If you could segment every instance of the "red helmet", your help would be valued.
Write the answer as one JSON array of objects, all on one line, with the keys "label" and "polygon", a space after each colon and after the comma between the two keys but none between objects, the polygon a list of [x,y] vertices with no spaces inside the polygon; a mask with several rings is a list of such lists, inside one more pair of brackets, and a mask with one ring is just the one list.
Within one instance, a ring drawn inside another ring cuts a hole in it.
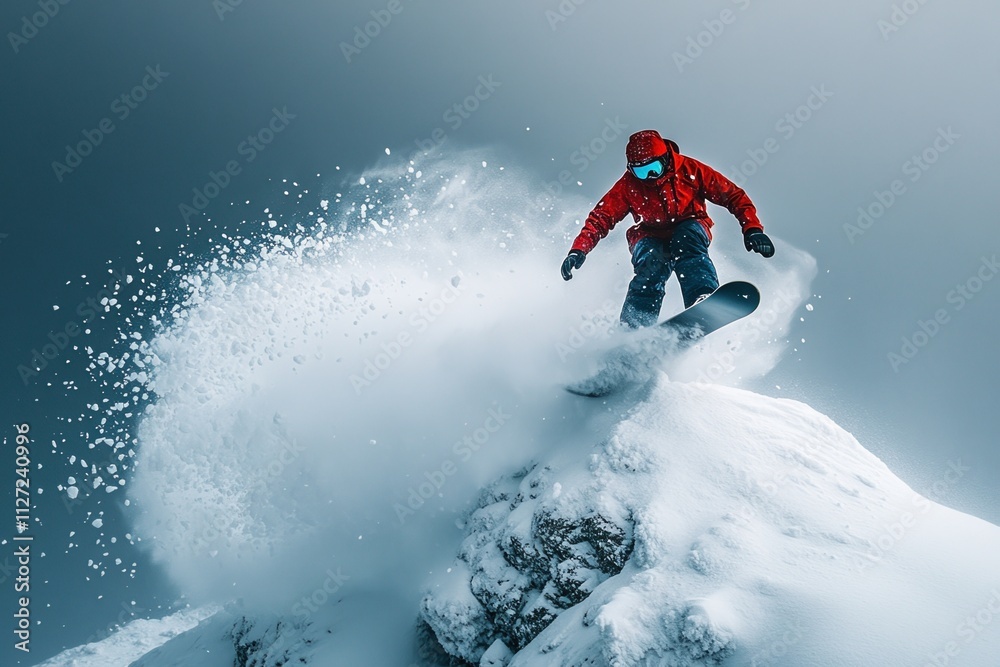
[{"label": "red helmet", "polygon": [[646,164],[658,158],[665,157],[670,151],[677,152],[678,148],[676,143],[670,140],[666,140],[655,130],[644,130],[631,135],[627,144],[626,155],[629,167]]}]

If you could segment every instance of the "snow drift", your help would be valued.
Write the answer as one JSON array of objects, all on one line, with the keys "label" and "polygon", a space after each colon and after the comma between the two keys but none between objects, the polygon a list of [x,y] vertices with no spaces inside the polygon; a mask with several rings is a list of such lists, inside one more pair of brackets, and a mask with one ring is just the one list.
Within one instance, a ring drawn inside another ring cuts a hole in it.
[{"label": "snow drift", "polygon": [[[52,658],[41,663],[35,667],[105,667],[129,665],[135,660],[167,643],[170,639],[182,635],[193,636],[202,634],[206,627],[199,624],[206,619],[217,616],[220,609],[209,606],[199,609],[187,609],[161,619],[138,619],[130,622],[105,639],[67,650]],[[196,664],[192,651],[186,650],[186,655],[192,665]],[[186,634],[196,627],[195,633]]]},{"label": "snow drift", "polygon": [[[993,555],[1000,544],[1000,528],[933,503],[912,491],[845,431],[803,404],[720,387],[661,381],[648,398],[590,449],[590,457],[569,457],[571,449],[487,490],[469,521],[457,564],[438,579],[422,606],[422,614],[449,652],[473,664],[536,665],[806,665],[921,665],[952,649],[964,665],[992,665],[1000,631],[973,618],[997,601],[1000,567]],[[943,483],[958,483],[962,469],[959,465],[946,472]]]},{"label": "snow drift", "polygon": [[[723,279],[748,279],[760,287],[765,299],[757,313],[661,367],[671,376],[605,403],[568,395],[561,384],[582,375],[620,336],[614,326],[630,267],[622,233],[607,238],[569,285],[559,279],[558,265],[591,202],[567,197],[556,210],[530,177],[477,154],[385,165],[309,204],[296,191],[287,211],[268,211],[261,235],[224,236],[213,257],[163,268],[176,292],[152,323],[153,335],[123,330],[124,348],[94,361],[98,372],[115,378],[108,428],[121,428],[122,405],[142,409],[137,431],[107,437],[135,448],[129,464],[92,472],[112,482],[135,465],[126,487],[136,531],[189,600],[229,608],[136,662],[136,666],[319,664],[751,664],[872,664],[922,660],[981,599],[997,581],[997,568],[971,549],[996,547],[996,528],[920,499],[842,430],[804,406],[726,388],[766,374],[787,347],[788,326],[808,295],[815,266],[810,256],[782,243],[769,263],[744,253],[733,221],[720,212],[713,254]],[[960,648],[972,657],[990,636],[988,628]],[[216,646],[187,655],[184,646]],[[664,309],[681,307],[673,292]]]}]

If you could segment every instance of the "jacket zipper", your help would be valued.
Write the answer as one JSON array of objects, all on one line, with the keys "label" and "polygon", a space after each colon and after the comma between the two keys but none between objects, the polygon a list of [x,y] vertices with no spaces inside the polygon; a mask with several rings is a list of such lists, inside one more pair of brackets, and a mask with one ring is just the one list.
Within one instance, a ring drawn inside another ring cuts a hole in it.
[{"label": "jacket zipper", "polygon": [[672,204],[674,208],[673,215],[670,216],[673,222],[679,214],[678,205],[678,199],[676,187],[676,173],[671,177],[670,181],[672,193],[673,195]]}]

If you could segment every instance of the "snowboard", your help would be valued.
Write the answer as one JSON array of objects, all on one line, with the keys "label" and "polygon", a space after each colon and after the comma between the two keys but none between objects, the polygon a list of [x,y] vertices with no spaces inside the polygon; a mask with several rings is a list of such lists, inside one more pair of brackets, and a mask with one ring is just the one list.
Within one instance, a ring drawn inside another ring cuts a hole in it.
[{"label": "snowboard", "polygon": [[[694,344],[703,337],[753,313],[760,303],[760,292],[751,282],[735,281],[721,286],[708,297],[655,326],[671,334],[670,354],[680,352]],[[653,369],[649,367],[663,355],[649,350],[648,345],[645,351],[620,350],[607,358],[601,370],[590,378],[566,387],[570,393],[593,398],[606,396],[626,385],[632,384],[651,377]]]}]

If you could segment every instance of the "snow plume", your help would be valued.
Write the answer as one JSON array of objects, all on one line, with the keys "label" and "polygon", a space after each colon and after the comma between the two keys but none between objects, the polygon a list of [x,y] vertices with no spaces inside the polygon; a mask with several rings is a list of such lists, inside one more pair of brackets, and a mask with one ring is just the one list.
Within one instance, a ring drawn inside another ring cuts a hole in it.
[{"label": "snow plume", "polygon": [[[761,302],[754,314],[705,339],[692,351],[678,357],[664,366],[673,380],[706,382],[731,386],[743,386],[749,381],[764,376],[778,363],[789,347],[787,336],[794,318],[806,316],[800,309],[810,297],[810,286],[817,272],[816,260],[806,252],[779,242],[777,251],[782,254],[769,261],[761,260],[759,255],[747,255],[738,236],[719,232],[720,239],[712,245],[724,246],[723,260],[717,262],[723,283],[731,276],[747,276],[761,291]],[[806,306],[810,312],[813,308],[811,303]]]},{"label": "snow plume", "polygon": [[[224,239],[212,255],[168,267],[183,297],[152,322],[155,333],[129,342],[130,352],[115,358],[123,392],[150,394],[135,433],[135,475],[127,487],[136,530],[183,591],[195,601],[243,600],[247,607],[304,618],[334,597],[389,596],[416,613],[425,574],[450,558],[462,534],[455,525],[483,485],[536,459],[554,442],[575,438],[593,404],[565,393],[561,384],[586,370],[592,350],[608,347],[630,270],[623,234],[616,230],[568,285],[557,269],[591,202],[577,196],[548,201],[541,182],[515,169],[494,166],[492,157],[469,153],[380,166],[314,205],[311,215],[268,214],[262,236]],[[791,314],[800,306],[814,269],[810,257],[783,244],[771,262],[751,258],[729,238],[714,254],[724,280],[746,278],[761,285],[768,320],[749,320],[757,332],[733,362],[734,378],[765,374],[780,355]],[[738,237],[735,223],[722,213],[717,237]]]}]

